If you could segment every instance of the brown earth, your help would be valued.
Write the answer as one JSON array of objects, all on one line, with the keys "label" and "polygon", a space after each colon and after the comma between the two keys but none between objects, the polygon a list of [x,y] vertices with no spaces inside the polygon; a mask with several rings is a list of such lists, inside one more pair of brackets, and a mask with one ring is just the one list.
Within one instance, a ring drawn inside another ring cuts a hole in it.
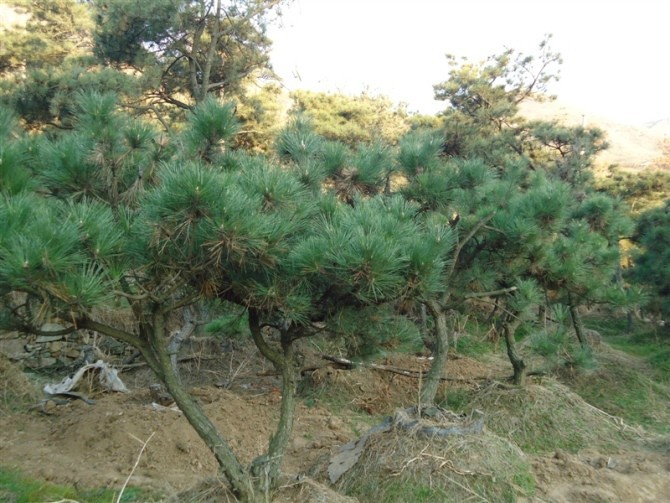
[{"label": "brown earth", "polygon": [[[0,464],[6,469],[17,469],[32,477],[82,487],[108,487],[119,489],[131,471],[144,442],[150,439],[130,482],[134,486],[156,489],[171,497],[216,474],[216,462],[178,410],[152,408],[152,395],[148,387],[154,380],[145,366],[126,370],[121,376],[131,391],[125,394],[91,392],[94,406],[77,399],[62,406],[49,402],[29,410],[0,411]],[[304,473],[323,481],[323,474],[313,472],[341,445],[355,438],[379,421],[381,415],[414,403],[418,388],[418,380],[387,371],[337,369],[313,355],[308,367],[319,367],[309,375],[310,386],[298,408],[295,428],[283,467],[285,473],[294,476]],[[577,455],[558,452],[550,456],[530,457],[537,483],[537,495],[526,502],[661,502],[670,494],[670,445],[666,439],[653,447],[613,452],[584,452]],[[232,448],[246,463],[264,450],[275,425],[280,397],[275,376],[254,357],[250,348],[222,355],[214,360],[192,360],[182,364],[182,374],[210,417],[229,440]],[[449,365],[450,385],[476,388],[489,379],[502,379],[510,373],[503,361],[482,363],[466,357],[453,358]],[[410,370],[424,369],[428,361],[406,356],[387,359],[386,364]]]}]

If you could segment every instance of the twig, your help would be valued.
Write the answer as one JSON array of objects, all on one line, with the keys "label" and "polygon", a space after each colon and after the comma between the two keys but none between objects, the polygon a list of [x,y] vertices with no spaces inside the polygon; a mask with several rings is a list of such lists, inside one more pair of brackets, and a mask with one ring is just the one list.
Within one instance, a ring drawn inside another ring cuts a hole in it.
[{"label": "twig", "polygon": [[391,476],[395,477],[401,475],[408,466],[422,457],[427,449],[428,449],[429,445],[426,445],[417,456],[414,457],[405,462],[401,468],[401,469],[395,472],[391,473]]},{"label": "twig", "polygon": [[624,431],[630,430],[638,434],[639,434],[639,430],[626,424],[622,417],[612,415],[592,405],[587,402],[584,402],[588,407],[597,413],[603,415]]},{"label": "twig", "polygon": [[444,475],[447,480],[452,483],[458,486],[475,497],[487,503],[490,503],[490,500],[466,486],[451,478],[446,475]]},{"label": "twig", "polygon": [[[216,356],[204,356],[196,354],[180,357],[177,362],[179,363],[192,360],[213,360],[217,358]],[[122,369],[130,369],[137,368],[148,365],[146,362],[137,362],[139,363],[119,364],[114,365],[115,368]]]},{"label": "twig", "polygon": [[124,492],[140,461],[141,457],[149,442],[155,434],[156,432],[154,431],[143,444],[138,455],[134,465],[130,473],[125,481],[117,498],[115,503],[120,503]]},{"label": "twig", "polygon": [[[386,365],[356,362],[340,357],[322,354],[321,357],[326,360],[337,364],[343,366],[348,369],[361,368],[368,368],[374,370],[385,371],[413,378],[425,378],[426,372],[410,370]],[[441,377],[440,380],[445,381],[472,383],[477,380],[488,380],[490,377],[475,377],[470,379],[449,377]]]}]

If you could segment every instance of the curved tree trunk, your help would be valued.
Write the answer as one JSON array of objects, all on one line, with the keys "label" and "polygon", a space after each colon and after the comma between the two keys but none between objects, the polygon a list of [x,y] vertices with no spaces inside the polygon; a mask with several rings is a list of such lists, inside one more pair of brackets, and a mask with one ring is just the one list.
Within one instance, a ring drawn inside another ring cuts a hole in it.
[{"label": "curved tree trunk", "polygon": [[585,329],[578,309],[573,300],[572,294],[568,291],[568,298],[569,310],[571,317],[572,322],[577,338],[580,344],[583,349],[590,349],[590,345],[585,333]]},{"label": "curved tree trunk", "polygon": [[249,325],[254,342],[262,354],[271,361],[276,369],[282,375],[282,397],[280,409],[280,415],[276,430],[270,441],[267,454],[259,456],[252,462],[251,471],[256,479],[256,486],[268,501],[270,500],[270,492],[276,488],[280,475],[280,467],[293,429],[295,410],[297,385],[299,376],[299,366],[296,359],[294,337],[289,328],[280,331],[281,352],[277,351],[268,345],[261,331],[260,319],[256,310],[249,308]]},{"label": "curved tree trunk", "polygon": [[421,408],[430,407],[434,406],[435,399],[440,382],[447,365],[448,355],[449,330],[447,323],[446,309],[438,302],[432,301],[425,304],[434,320],[435,339],[433,353],[433,361],[429,371],[423,383],[420,393],[420,404]]},{"label": "curved tree trunk", "polygon": [[146,335],[150,342],[151,357],[147,359],[155,373],[164,383],[167,389],[188,421],[216,458],[221,471],[227,479],[234,493],[241,501],[248,502],[256,501],[252,478],[239,461],[233,452],[228,443],[204,412],[199,404],[182,384],[172,364],[167,348],[166,315],[160,311],[154,314],[152,326]]},{"label": "curved tree trunk", "polygon": [[527,370],[525,362],[518,352],[517,352],[515,340],[515,333],[520,323],[520,321],[518,317],[511,313],[506,315],[505,315],[502,328],[508,356],[514,370],[513,379],[514,384],[521,386],[525,385]]}]

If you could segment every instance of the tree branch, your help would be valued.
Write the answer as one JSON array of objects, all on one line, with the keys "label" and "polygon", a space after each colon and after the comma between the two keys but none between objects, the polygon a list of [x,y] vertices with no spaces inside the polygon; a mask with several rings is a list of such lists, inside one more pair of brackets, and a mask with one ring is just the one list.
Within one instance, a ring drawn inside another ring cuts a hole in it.
[{"label": "tree branch", "polygon": [[278,352],[271,347],[264,338],[261,332],[261,326],[257,310],[253,308],[248,308],[249,325],[250,331],[255,344],[263,356],[273,363],[273,364],[278,370],[284,367],[284,359],[279,352]]},{"label": "tree branch", "polygon": [[75,320],[75,329],[85,329],[94,330],[98,332],[111,337],[117,340],[128,344],[142,351],[145,347],[145,342],[139,337],[134,334],[107,325],[99,322],[94,321],[87,317],[83,317]]},{"label": "tree branch", "polygon": [[463,298],[473,298],[488,297],[492,297],[502,295],[516,291],[518,288],[515,286],[512,287],[504,288],[497,290],[485,292],[480,292],[465,294]]}]

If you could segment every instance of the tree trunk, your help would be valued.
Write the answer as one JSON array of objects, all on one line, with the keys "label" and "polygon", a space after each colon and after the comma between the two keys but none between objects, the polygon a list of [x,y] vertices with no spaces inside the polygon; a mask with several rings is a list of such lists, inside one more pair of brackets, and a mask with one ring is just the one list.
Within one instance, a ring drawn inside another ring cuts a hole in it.
[{"label": "tree trunk", "polygon": [[505,315],[502,328],[508,356],[514,370],[513,380],[514,384],[521,386],[525,385],[527,370],[526,365],[523,359],[516,350],[515,333],[520,323],[519,317],[511,313]]},{"label": "tree trunk", "polygon": [[434,349],[434,338],[433,334],[429,333],[428,326],[427,315],[428,317],[426,306],[423,302],[420,305],[420,334],[423,342],[426,348],[432,352]]},{"label": "tree trunk", "polygon": [[154,312],[152,328],[149,333],[151,351],[154,355],[154,360],[158,366],[154,371],[163,381],[167,389],[188,421],[216,458],[221,471],[227,479],[233,492],[242,502],[255,502],[255,493],[250,475],[239,462],[228,443],[215,426],[206,415],[196,400],[186,391],[172,365],[167,349],[166,318],[165,312]]},{"label": "tree trunk", "polygon": [[568,299],[569,309],[573,326],[578,340],[580,344],[583,349],[590,349],[590,345],[585,333],[585,331],[583,323],[577,307],[574,303],[571,292],[568,292]]},{"label": "tree trunk", "polygon": [[433,362],[420,391],[420,404],[421,408],[428,407],[433,407],[439,384],[447,365],[449,334],[447,322],[446,310],[439,302],[431,301],[426,304],[429,311],[434,320],[435,339],[433,353]]},{"label": "tree trunk", "polygon": [[259,456],[252,464],[252,474],[259,479],[257,485],[266,498],[270,502],[270,491],[276,488],[279,480],[281,463],[287,447],[294,424],[295,401],[298,377],[299,373],[296,365],[291,363],[293,359],[293,349],[291,344],[290,350],[284,354],[288,364],[282,366],[281,370],[282,378],[282,396],[279,419],[276,430],[270,441],[267,455]]},{"label": "tree trunk", "polygon": [[299,375],[299,366],[296,359],[294,337],[290,330],[290,326],[280,332],[281,352],[276,351],[268,344],[263,336],[258,312],[253,309],[249,309],[249,325],[253,339],[260,352],[273,363],[275,369],[281,373],[282,379],[282,396],[279,419],[276,430],[269,443],[268,454],[257,457],[252,463],[251,471],[257,481],[256,486],[265,497],[270,502],[270,492],[275,489],[279,480],[281,463],[284,455],[293,429],[294,421],[296,392]]},{"label": "tree trunk", "polygon": [[184,342],[192,335],[195,330],[196,324],[194,317],[192,306],[188,306],[184,308],[183,313],[184,322],[181,329],[177,333],[173,335],[167,347],[167,351],[170,356],[171,364],[178,379],[181,381],[178,365],[178,355]]}]

